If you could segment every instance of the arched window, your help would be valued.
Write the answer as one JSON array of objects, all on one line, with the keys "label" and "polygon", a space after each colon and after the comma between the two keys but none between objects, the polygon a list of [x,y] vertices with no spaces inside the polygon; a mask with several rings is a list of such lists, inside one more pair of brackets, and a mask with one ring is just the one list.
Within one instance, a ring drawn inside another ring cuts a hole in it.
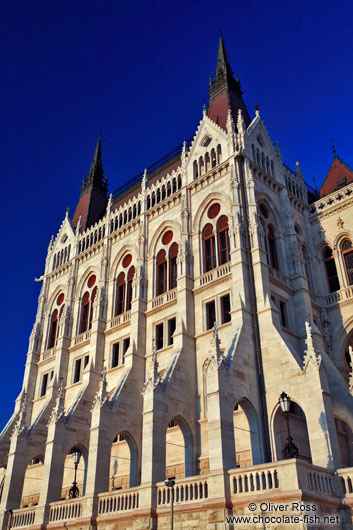
[{"label": "arched window", "polygon": [[55,309],[52,314],[51,318],[50,329],[48,347],[48,349],[53,348],[55,344],[56,338],[57,329],[58,321],[58,311],[59,310]]},{"label": "arched window", "polygon": [[204,228],[202,234],[203,245],[204,261],[204,272],[211,270],[216,267],[215,239],[213,231],[213,227],[209,222]]},{"label": "arched window", "polygon": [[204,172],[204,162],[203,157],[200,157],[199,160],[199,173],[201,176]]},{"label": "arched window", "polygon": [[132,289],[132,284],[135,272],[135,268],[133,265],[129,270],[127,277],[127,281],[126,298],[126,311],[128,311],[131,309],[132,295],[133,294]]},{"label": "arched window", "polygon": [[88,326],[89,313],[90,303],[90,296],[88,291],[86,291],[82,299],[81,315],[80,332],[81,333],[85,332],[87,330]]},{"label": "arched window", "polygon": [[210,159],[208,151],[205,155],[206,173],[207,172],[210,170]]},{"label": "arched window", "polygon": [[198,178],[198,165],[196,159],[193,164],[193,178],[196,179]]},{"label": "arched window", "polygon": [[173,289],[176,287],[177,283],[177,261],[178,247],[177,243],[173,243],[170,248],[169,251],[169,289]]},{"label": "arched window", "polygon": [[117,296],[116,311],[116,315],[118,315],[124,312],[125,298],[125,273],[121,272],[118,277],[117,282]]},{"label": "arched window", "polygon": [[340,289],[336,266],[331,247],[326,246],[323,250],[323,258],[326,270],[328,284],[330,292],[334,292]]},{"label": "arched window", "polygon": [[221,146],[220,143],[217,147],[217,162],[219,165],[222,161],[222,153]]},{"label": "arched window", "polygon": [[90,312],[89,324],[89,328],[90,330],[92,326],[93,312],[93,304],[95,300],[97,293],[97,287],[94,287],[94,288],[91,294]]},{"label": "arched window", "polygon": [[348,239],[347,239],[343,241],[341,249],[342,249],[342,254],[344,262],[346,273],[348,285],[353,285],[353,249],[352,242]]},{"label": "arched window", "polygon": [[269,224],[268,227],[267,231],[268,251],[269,264],[275,269],[278,269],[278,261],[277,254],[275,237],[274,232],[272,225]]},{"label": "arched window", "polygon": [[230,260],[229,249],[229,232],[228,221],[227,216],[223,215],[218,219],[217,226],[217,230],[218,252],[218,257],[219,265],[222,265]]},{"label": "arched window", "polygon": [[167,266],[166,253],[164,249],[163,249],[161,250],[160,250],[157,256],[157,296],[163,293],[167,290]]}]

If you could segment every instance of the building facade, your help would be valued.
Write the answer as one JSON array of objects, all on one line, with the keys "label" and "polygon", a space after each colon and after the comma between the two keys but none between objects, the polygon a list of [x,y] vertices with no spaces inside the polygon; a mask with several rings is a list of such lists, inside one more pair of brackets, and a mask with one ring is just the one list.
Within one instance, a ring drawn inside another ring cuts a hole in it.
[{"label": "building facade", "polygon": [[[30,337],[22,389],[13,414],[0,436],[1,528],[117,528],[125,530],[170,528],[172,496],[174,528],[225,529],[228,515],[261,515],[260,507],[251,513],[248,502],[315,504],[318,514],[339,518],[329,528],[342,528],[352,520],[353,498],[353,172],[334,152],[334,159],[318,197],[308,190],[298,163],[295,173],[284,164],[278,145],[272,143],[258,109],[251,118],[244,103],[239,80],[234,78],[221,36],[215,73],[210,82],[210,98],[194,137],[108,197],[103,168],[100,138],[72,220],[67,212],[57,234],[49,243],[33,331]],[[266,528],[325,528],[307,520],[281,525],[269,521]],[[283,392],[291,398],[288,414],[282,412],[279,400]],[[254,519],[233,528],[260,528]],[[70,498],[75,476],[79,496]],[[74,452],[80,456],[75,471]]]}]

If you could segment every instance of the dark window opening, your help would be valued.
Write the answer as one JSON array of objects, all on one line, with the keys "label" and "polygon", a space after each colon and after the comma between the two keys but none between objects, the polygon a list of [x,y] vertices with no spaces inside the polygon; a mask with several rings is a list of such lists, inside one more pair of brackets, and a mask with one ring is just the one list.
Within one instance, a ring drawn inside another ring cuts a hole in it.
[{"label": "dark window opening", "polygon": [[330,292],[335,292],[340,288],[335,261],[333,256],[331,248],[326,247],[323,252],[323,256],[326,270],[327,278]]},{"label": "dark window opening", "polygon": [[123,347],[122,364],[126,363],[125,362],[125,356],[128,349],[130,345],[130,337],[126,338],[125,338],[123,342]]},{"label": "dark window opening", "polygon": [[157,327],[155,328],[156,332],[156,336],[155,338],[156,342],[156,346],[157,350],[162,349],[163,347],[163,323],[161,323],[155,326]]},{"label": "dark window opening", "polygon": [[176,327],[176,318],[171,318],[173,319],[168,320],[168,345],[172,345],[173,343],[173,335],[175,331]]},{"label": "dark window opening", "polygon": [[213,301],[206,303],[206,329],[212,329],[216,320],[215,302],[213,299]]},{"label": "dark window opening", "polygon": [[84,367],[85,369],[88,364],[89,360],[89,356],[87,354],[84,358]]},{"label": "dark window opening", "polygon": [[164,293],[166,291],[167,269],[166,253],[165,250],[161,250],[158,254],[157,259],[157,296]]},{"label": "dark window opening", "polygon": [[204,229],[203,233],[204,247],[204,272],[207,272],[211,270],[216,267],[215,241],[215,237],[214,237],[212,225],[208,224]]},{"label": "dark window opening", "polygon": [[119,343],[114,343],[116,344],[113,344],[112,356],[112,360],[111,367],[113,368],[119,365]]},{"label": "dark window opening", "polygon": [[282,301],[280,301],[280,317],[281,325],[286,328],[288,327],[287,324],[286,305],[286,303]]},{"label": "dark window opening", "polygon": [[81,359],[77,359],[75,362],[74,375],[73,383],[76,383],[80,381],[81,371]]},{"label": "dark window opening", "polygon": [[41,388],[40,397],[45,396],[47,388],[48,378],[48,373],[47,373],[43,375]]},{"label": "dark window opening", "polygon": [[221,306],[221,311],[222,323],[226,323],[231,321],[230,306],[230,295],[228,294],[220,298]]}]

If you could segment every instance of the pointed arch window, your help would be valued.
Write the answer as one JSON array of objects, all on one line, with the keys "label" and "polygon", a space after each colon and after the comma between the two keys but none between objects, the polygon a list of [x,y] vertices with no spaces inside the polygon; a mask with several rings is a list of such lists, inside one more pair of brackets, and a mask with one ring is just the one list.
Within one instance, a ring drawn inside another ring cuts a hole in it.
[{"label": "pointed arch window", "polygon": [[116,315],[120,315],[124,312],[125,292],[125,273],[121,272],[118,277],[117,282],[117,298],[116,311]]},{"label": "pointed arch window", "polygon": [[269,263],[273,268],[278,270],[278,260],[277,253],[275,236],[274,231],[272,225],[269,224],[267,230],[268,252]]},{"label": "pointed arch window", "polygon": [[157,296],[164,293],[167,289],[167,266],[166,253],[164,249],[163,249],[161,250],[160,250],[157,256]]},{"label": "pointed arch window", "polygon": [[310,261],[309,254],[305,246],[303,244],[302,249],[304,259],[305,271],[308,283],[308,286],[311,291],[313,291],[313,281],[311,267]]},{"label": "pointed arch window", "polygon": [[50,327],[49,340],[48,345],[48,349],[53,348],[55,344],[57,331],[58,321],[58,311],[56,308],[52,313]]},{"label": "pointed arch window", "polygon": [[177,283],[177,260],[178,248],[178,244],[174,242],[171,246],[169,250],[169,289],[173,289],[176,287]]},{"label": "pointed arch window", "polygon": [[208,223],[204,228],[202,234],[203,245],[204,263],[204,272],[207,272],[211,270],[216,267],[216,260],[215,241],[215,237],[213,232],[213,228],[212,224]]},{"label": "pointed arch window", "polygon": [[91,294],[90,307],[90,313],[89,324],[89,328],[90,330],[92,326],[93,312],[93,305],[97,295],[97,287],[94,287],[94,288]]},{"label": "pointed arch window", "polygon": [[348,239],[347,239],[343,241],[341,249],[342,249],[342,254],[344,262],[347,279],[348,285],[353,285],[353,249],[352,242]]},{"label": "pointed arch window", "polygon": [[126,301],[126,311],[128,311],[131,309],[132,295],[133,294],[132,285],[135,272],[135,268],[133,265],[129,270],[127,277]]},{"label": "pointed arch window", "polygon": [[326,246],[323,250],[323,258],[326,270],[328,284],[330,292],[334,292],[340,289],[337,271],[335,262],[332,251],[331,247]]},{"label": "pointed arch window", "polygon": [[82,299],[81,318],[80,329],[80,333],[81,333],[85,332],[88,328],[89,317],[90,299],[90,295],[88,291],[86,291]]},{"label": "pointed arch window", "polygon": [[218,219],[217,226],[217,231],[218,251],[219,265],[222,265],[230,260],[229,247],[229,232],[228,221],[227,216],[223,215]]}]

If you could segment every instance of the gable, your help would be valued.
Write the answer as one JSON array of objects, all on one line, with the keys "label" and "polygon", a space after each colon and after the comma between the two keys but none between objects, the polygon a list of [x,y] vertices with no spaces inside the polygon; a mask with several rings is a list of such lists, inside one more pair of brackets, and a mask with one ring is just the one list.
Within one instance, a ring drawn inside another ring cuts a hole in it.
[{"label": "gable", "polygon": [[339,159],[336,156],[320,190],[320,198],[330,193],[339,189],[352,182],[353,182],[353,170],[347,166]]}]

